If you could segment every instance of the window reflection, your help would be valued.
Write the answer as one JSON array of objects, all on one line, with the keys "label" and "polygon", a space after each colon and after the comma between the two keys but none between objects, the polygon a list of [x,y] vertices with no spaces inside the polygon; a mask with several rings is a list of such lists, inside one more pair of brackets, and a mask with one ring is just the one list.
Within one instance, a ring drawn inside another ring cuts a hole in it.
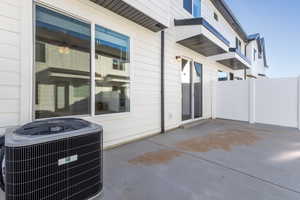
[{"label": "window reflection", "polygon": [[63,116],[89,114],[90,112],[90,34],[90,25],[44,8],[36,6],[36,60],[35,64],[36,78],[36,105],[35,109],[36,118],[43,118]]},{"label": "window reflection", "polygon": [[96,59],[95,63],[96,69],[96,75],[95,94],[96,92],[95,101],[95,114],[117,113],[122,112],[128,112],[130,109],[129,88],[130,84],[129,63],[129,38],[123,35],[104,28],[96,25]]}]

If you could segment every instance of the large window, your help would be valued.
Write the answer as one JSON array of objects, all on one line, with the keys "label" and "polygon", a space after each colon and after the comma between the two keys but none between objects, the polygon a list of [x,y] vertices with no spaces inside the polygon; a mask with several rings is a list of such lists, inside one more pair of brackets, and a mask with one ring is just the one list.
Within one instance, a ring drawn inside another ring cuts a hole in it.
[{"label": "large window", "polygon": [[227,72],[219,71],[218,72],[218,81],[227,81],[228,79],[228,73]]},{"label": "large window", "polygon": [[[91,25],[84,22],[53,11],[40,6],[36,6],[35,67],[35,118],[45,118],[76,115],[85,115],[93,113],[98,114],[128,112],[130,108],[129,88],[130,84],[129,61],[130,46],[129,37],[96,25],[95,30],[95,48],[91,48]],[[91,66],[94,66],[95,76],[91,75]],[[95,110],[91,110],[91,102],[95,102]],[[91,51],[95,51],[95,57],[91,58]],[[95,84],[95,90],[90,89],[92,84]],[[96,95],[91,98],[92,94]],[[91,65],[92,61],[95,65]],[[91,77],[95,77],[92,81]]]},{"label": "large window", "polygon": [[96,40],[95,38],[96,46],[95,50],[96,56],[96,80],[95,89],[96,87],[95,102],[95,114],[117,113],[122,112],[128,112],[130,108],[129,89],[130,82],[129,59],[129,39],[127,36],[120,34],[99,26],[96,26]]},{"label": "large window", "polygon": [[240,40],[236,37],[236,49],[240,52],[241,52],[242,44]]},{"label": "large window", "polygon": [[183,0],[183,6],[185,10],[186,10],[195,17],[198,18],[196,17],[201,17],[201,0]]},{"label": "large window", "polygon": [[38,6],[36,8],[36,40],[35,69],[36,79],[35,118],[44,118],[74,115],[82,115],[90,113],[90,82],[90,64],[91,40],[90,25],[88,24],[45,8]]}]

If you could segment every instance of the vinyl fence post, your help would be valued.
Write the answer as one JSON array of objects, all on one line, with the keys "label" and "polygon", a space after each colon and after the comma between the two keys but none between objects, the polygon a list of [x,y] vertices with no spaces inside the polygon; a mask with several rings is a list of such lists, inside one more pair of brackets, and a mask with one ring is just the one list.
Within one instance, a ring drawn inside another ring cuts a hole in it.
[{"label": "vinyl fence post", "polygon": [[255,101],[255,79],[250,79],[249,82],[249,123],[253,124],[254,122],[255,124],[255,106],[256,108]]},{"label": "vinyl fence post", "polygon": [[298,103],[298,107],[297,112],[298,110],[298,117],[297,115],[298,119],[298,128],[300,131],[300,76],[298,76],[298,85],[297,89],[298,97],[297,101]]},{"label": "vinyl fence post", "polygon": [[216,100],[217,96],[216,91],[217,84],[216,81],[212,81],[211,86],[211,93],[212,91],[211,98],[211,111],[212,119],[216,119]]}]

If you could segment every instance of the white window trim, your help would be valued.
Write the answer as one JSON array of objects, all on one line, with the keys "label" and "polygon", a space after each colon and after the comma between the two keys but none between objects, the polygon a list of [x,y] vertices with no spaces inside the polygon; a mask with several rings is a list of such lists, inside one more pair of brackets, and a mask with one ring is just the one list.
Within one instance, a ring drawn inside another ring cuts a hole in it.
[{"label": "white window trim", "polygon": [[32,84],[34,83],[32,70],[34,53],[33,44],[33,36],[32,34],[34,30],[34,15],[33,6],[32,0],[24,0],[21,4],[23,12],[21,12],[21,23],[20,30],[22,37],[27,38],[26,40],[21,40],[20,57],[20,95],[19,102],[20,114],[18,124],[21,124],[29,122],[33,120],[33,106],[32,108],[34,96],[29,94],[33,94],[33,89]]},{"label": "white window trim", "polygon": [[92,22],[91,25],[91,116],[94,117],[95,115],[95,77],[96,69],[95,52],[95,26],[96,26],[94,22]]}]

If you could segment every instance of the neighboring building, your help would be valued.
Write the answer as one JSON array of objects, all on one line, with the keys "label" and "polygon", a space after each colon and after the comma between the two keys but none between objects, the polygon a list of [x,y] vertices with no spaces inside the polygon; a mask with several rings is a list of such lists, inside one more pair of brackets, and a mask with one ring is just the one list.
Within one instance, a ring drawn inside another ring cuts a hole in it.
[{"label": "neighboring building", "polygon": [[37,119],[72,116],[79,117],[104,125],[104,142],[106,147],[129,141],[179,127],[181,124],[212,117],[212,82],[219,80],[243,79],[245,70],[248,77],[265,76],[266,62],[264,39],[257,35],[248,36],[223,0],[167,0],[163,1],[123,0],[2,0],[0,4],[0,117],[0,130],[4,131],[7,127],[21,124]]},{"label": "neighboring building", "polygon": [[[246,45],[245,55],[251,60],[251,68],[246,70],[246,74],[247,78],[258,78],[256,79],[262,78],[266,78],[266,70],[269,68],[267,63],[266,56],[265,42],[264,38],[260,37],[260,34],[255,34],[248,36],[248,41]],[[237,78],[238,77],[242,77],[245,75],[245,71],[241,70],[236,73]]]}]

